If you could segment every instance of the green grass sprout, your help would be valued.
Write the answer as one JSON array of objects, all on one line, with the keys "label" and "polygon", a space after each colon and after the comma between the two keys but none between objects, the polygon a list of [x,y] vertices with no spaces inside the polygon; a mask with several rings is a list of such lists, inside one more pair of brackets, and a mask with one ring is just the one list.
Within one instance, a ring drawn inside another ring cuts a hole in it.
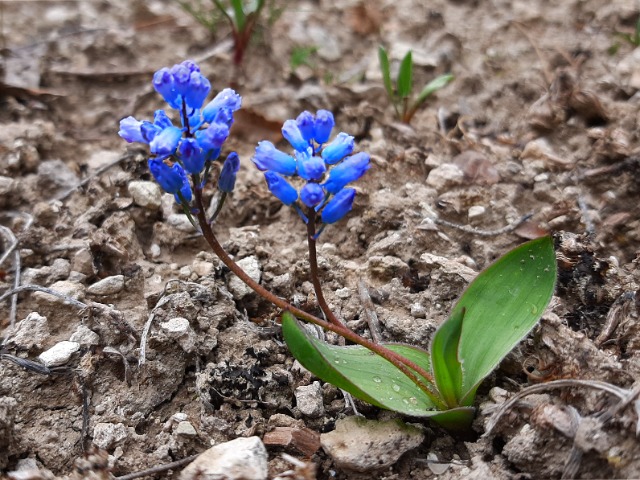
[{"label": "green grass sprout", "polygon": [[403,122],[408,124],[418,110],[432,94],[441,89],[451,82],[455,77],[451,74],[444,74],[437,77],[426,85],[412,102],[413,78],[413,63],[411,50],[407,53],[401,62],[394,86],[391,77],[391,73],[390,64],[387,52],[381,45],[378,52],[379,54],[379,61],[385,89],[390,100],[394,107],[397,117]]},{"label": "green grass sprout", "polygon": [[262,0],[243,1],[239,0],[211,0],[212,8],[207,9],[201,0],[176,0],[180,5],[200,23],[214,33],[220,22],[225,20],[231,28],[234,45],[233,63],[237,66],[241,64],[258,20],[266,2]]}]

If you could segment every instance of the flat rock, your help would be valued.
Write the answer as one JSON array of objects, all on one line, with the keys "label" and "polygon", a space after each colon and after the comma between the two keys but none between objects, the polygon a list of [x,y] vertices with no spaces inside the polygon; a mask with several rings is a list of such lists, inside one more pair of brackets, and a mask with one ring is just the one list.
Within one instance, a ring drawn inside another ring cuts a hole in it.
[{"label": "flat rock", "polygon": [[29,350],[35,347],[41,347],[50,335],[47,318],[38,314],[37,312],[31,312],[26,318],[19,322],[16,326],[15,334],[10,335],[10,342],[14,345]]},{"label": "flat rock", "polygon": [[73,354],[80,349],[80,343],[69,341],[63,341],[58,343],[49,349],[43,352],[39,356],[40,361],[46,366],[50,367],[63,365],[67,363]]},{"label": "flat rock", "polygon": [[260,438],[254,436],[246,438],[240,438],[217,445],[205,451],[182,471],[179,477],[180,480],[266,480],[268,473],[268,454]]},{"label": "flat rock", "polygon": [[[80,301],[83,299],[85,291],[85,286],[78,282],[65,280],[56,282],[49,287],[50,289],[69,297]],[[33,297],[40,302],[55,303],[62,304],[66,303],[66,300],[56,296],[54,296],[44,292],[37,291],[33,293]]]},{"label": "flat rock", "polygon": [[449,188],[461,185],[464,181],[464,173],[457,165],[446,163],[435,168],[429,172],[426,182],[428,186],[435,188],[439,192],[449,189]]},{"label": "flat rock", "polygon": [[118,293],[124,289],[124,275],[116,275],[114,276],[107,277],[95,283],[88,287],[87,291],[91,294],[104,296],[111,295]]},{"label": "flat rock", "polygon": [[419,428],[405,424],[399,420],[383,421],[369,420],[359,417],[352,416],[336,421],[336,430],[321,435],[321,445],[327,454],[332,457],[338,467],[361,472],[366,472],[386,468],[396,463],[401,456],[408,451],[420,445],[424,439],[424,433]]}]

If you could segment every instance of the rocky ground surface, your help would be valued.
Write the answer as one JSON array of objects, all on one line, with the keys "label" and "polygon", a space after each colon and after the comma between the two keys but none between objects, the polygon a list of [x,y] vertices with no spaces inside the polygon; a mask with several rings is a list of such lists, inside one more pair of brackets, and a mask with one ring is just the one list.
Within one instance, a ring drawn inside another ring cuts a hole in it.
[{"label": "rocky ground surface", "polygon": [[[123,476],[206,452],[187,468],[182,465],[147,478],[347,478],[640,478],[637,381],[640,376],[640,335],[636,299],[640,229],[639,162],[640,50],[616,33],[632,33],[640,12],[636,2],[624,0],[392,1],[321,0],[280,3],[282,10],[267,11],[242,67],[234,69],[228,29],[223,24],[212,34],[172,1],[113,1],[1,2],[2,68],[0,127],[0,288],[7,293],[16,283],[54,290],[65,298],[32,289],[2,300],[0,321],[3,344],[0,365],[0,471],[12,478],[105,478]],[[154,71],[189,58],[197,60],[217,91],[232,85],[244,99],[226,149],[238,151],[243,160],[237,188],[215,227],[227,250],[270,290],[311,312],[319,312],[308,276],[305,234],[300,219],[271,196],[249,159],[259,139],[279,140],[279,125],[303,110],[332,109],[339,129],[358,136],[360,149],[371,153],[373,167],[359,183],[354,212],[322,234],[319,250],[321,273],[330,305],[353,329],[366,334],[359,283],[367,285],[386,340],[428,346],[432,334],[475,273],[524,240],[550,232],[556,235],[559,275],[556,295],[537,328],[480,387],[473,436],[455,437],[428,422],[399,416],[356,402],[360,419],[335,387],[320,382],[293,360],[282,340],[277,311],[239,283],[208,250],[173,202],[150,181],[143,149],[126,145],[117,135],[119,119],[129,115],[147,119],[162,102],[149,83]],[[417,113],[410,125],[398,123],[382,86],[377,57],[378,44],[387,46],[394,66],[410,47],[416,64],[415,83],[422,85],[437,75],[451,71],[456,79]],[[494,409],[522,389],[538,388],[507,411],[489,436],[485,434]],[[551,388],[550,380],[585,380],[580,386]],[[305,65],[290,61],[306,50]]]}]

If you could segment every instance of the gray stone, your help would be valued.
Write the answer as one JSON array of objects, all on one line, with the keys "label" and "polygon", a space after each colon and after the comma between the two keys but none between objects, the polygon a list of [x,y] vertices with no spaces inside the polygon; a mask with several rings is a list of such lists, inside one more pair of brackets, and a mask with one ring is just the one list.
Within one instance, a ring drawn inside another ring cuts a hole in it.
[{"label": "gray stone", "polygon": [[128,191],[136,205],[153,210],[157,210],[161,207],[162,201],[162,193],[160,187],[155,182],[147,181],[133,181],[128,184]]},{"label": "gray stone", "polygon": [[167,218],[167,224],[173,228],[183,232],[192,233],[194,232],[194,228],[189,219],[185,214],[181,214],[171,213]]},{"label": "gray stone", "polygon": [[93,262],[93,256],[89,248],[82,248],[77,251],[73,257],[72,264],[72,270],[83,274],[89,276],[95,274],[97,270]]},{"label": "gray stone", "polygon": [[422,304],[418,303],[413,303],[410,308],[410,312],[412,317],[417,318],[426,318],[426,310],[424,306]]},{"label": "gray stone", "polygon": [[57,258],[52,263],[51,267],[50,280],[55,281],[63,280],[68,278],[71,270],[70,263],[67,259]]},{"label": "gray stone", "polygon": [[107,277],[99,281],[88,287],[87,291],[91,294],[96,295],[104,296],[111,295],[118,293],[124,289],[124,275],[115,275],[113,276]]},{"label": "gray stone", "polygon": [[430,171],[427,177],[426,183],[440,192],[462,184],[464,180],[464,172],[456,165],[447,163],[437,167]]},{"label": "gray stone", "polygon": [[129,434],[128,428],[122,423],[112,424],[114,423],[97,423],[94,428],[93,433],[93,444],[99,448],[106,450],[114,447],[128,438]]},{"label": "gray stone", "polygon": [[80,344],[76,342],[67,341],[63,341],[58,343],[49,349],[43,352],[39,356],[40,361],[46,366],[50,367],[63,365],[67,363],[73,354],[80,349]]},{"label": "gray stone", "polygon": [[217,445],[205,451],[183,470],[179,476],[179,480],[266,480],[268,475],[268,454],[260,438],[254,436],[246,438],[240,438]]},{"label": "gray stone", "polygon": [[165,322],[161,323],[160,325],[169,338],[175,339],[184,351],[188,353],[194,351],[196,343],[195,333],[192,330],[188,319],[181,317],[174,317]]},{"label": "gray stone", "polygon": [[[237,261],[238,264],[254,281],[259,282],[261,277],[261,272],[260,265],[256,256],[249,256]],[[229,279],[228,284],[229,290],[237,301],[254,291],[248,287],[245,283],[236,276],[232,274]]]},{"label": "gray stone", "polygon": [[314,418],[322,416],[325,412],[323,402],[323,398],[322,389],[319,382],[315,381],[310,385],[296,387],[295,395],[297,406],[301,413],[309,417]]},{"label": "gray stone", "polygon": [[17,324],[15,328],[15,334],[10,336],[11,343],[19,347],[29,350],[35,347],[41,347],[50,335],[47,318],[35,312],[31,312],[28,316]]},{"label": "gray stone", "polygon": [[[56,282],[49,287],[50,289],[77,300],[82,300],[85,292],[85,286],[79,283],[66,280]],[[65,304],[67,300],[42,292],[35,291],[33,297],[39,302],[45,302],[51,304]]]},{"label": "gray stone", "polygon": [[197,435],[197,431],[189,421],[180,421],[177,426],[174,433],[177,435],[192,437]]},{"label": "gray stone", "polygon": [[99,344],[99,335],[95,332],[91,330],[87,327],[83,325],[79,325],[76,329],[76,331],[71,335],[70,340],[71,342],[75,342],[83,346],[93,346]]},{"label": "gray stone", "polygon": [[420,445],[424,439],[424,433],[419,428],[405,424],[399,420],[385,421],[368,420],[360,417],[351,416],[337,421],[335,430],[321,435],[321,444],[326,453],[332,457],[338,467],[361,472],[366,472],[386,468],[396,463],[401,456],[408,451]]}]

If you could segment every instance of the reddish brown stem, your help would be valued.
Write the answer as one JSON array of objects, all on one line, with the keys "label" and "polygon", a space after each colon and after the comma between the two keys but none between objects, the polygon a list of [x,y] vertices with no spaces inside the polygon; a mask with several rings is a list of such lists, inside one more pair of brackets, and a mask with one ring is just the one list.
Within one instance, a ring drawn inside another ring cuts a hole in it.
[{"label": "reddish brown stem", "polygon": [[309,254],[310,277],[315,291],[318,303],[327,320],[329,320],[333,325],[344,326],[342,322],[336,317],[329,307],[324,297],[322,287],[319,278],[319,274],[317,260],[317,254],[315,234],[316,234],[316,213],[313,208],[309,208],[307,214],[308,221],[307,224],[307,235]]},{"label": "reddish brown stem", "polygon": [[426,394],[439,409],[447,409],[446,404],[441,400],[439,395],[429,388],[429,384],[435,385],[433,378],[427,371],[413,362],[390,350],[358,335],[354,332],[340,324],[333,324],[308,313],[292,305],[269,291],[251,278],[226,252],[220,244],[207,221],[202,198],[202,190],[196,186],[194,190],[194,199],[197,212],[197,219],[205,239],[214,252],[227,267],[247,285],[263,298],[283,310],[288,311],[298,318],[317,325],[326,330],[331,331],[347,339],[372,351],[390,362],[404,374]]}]

